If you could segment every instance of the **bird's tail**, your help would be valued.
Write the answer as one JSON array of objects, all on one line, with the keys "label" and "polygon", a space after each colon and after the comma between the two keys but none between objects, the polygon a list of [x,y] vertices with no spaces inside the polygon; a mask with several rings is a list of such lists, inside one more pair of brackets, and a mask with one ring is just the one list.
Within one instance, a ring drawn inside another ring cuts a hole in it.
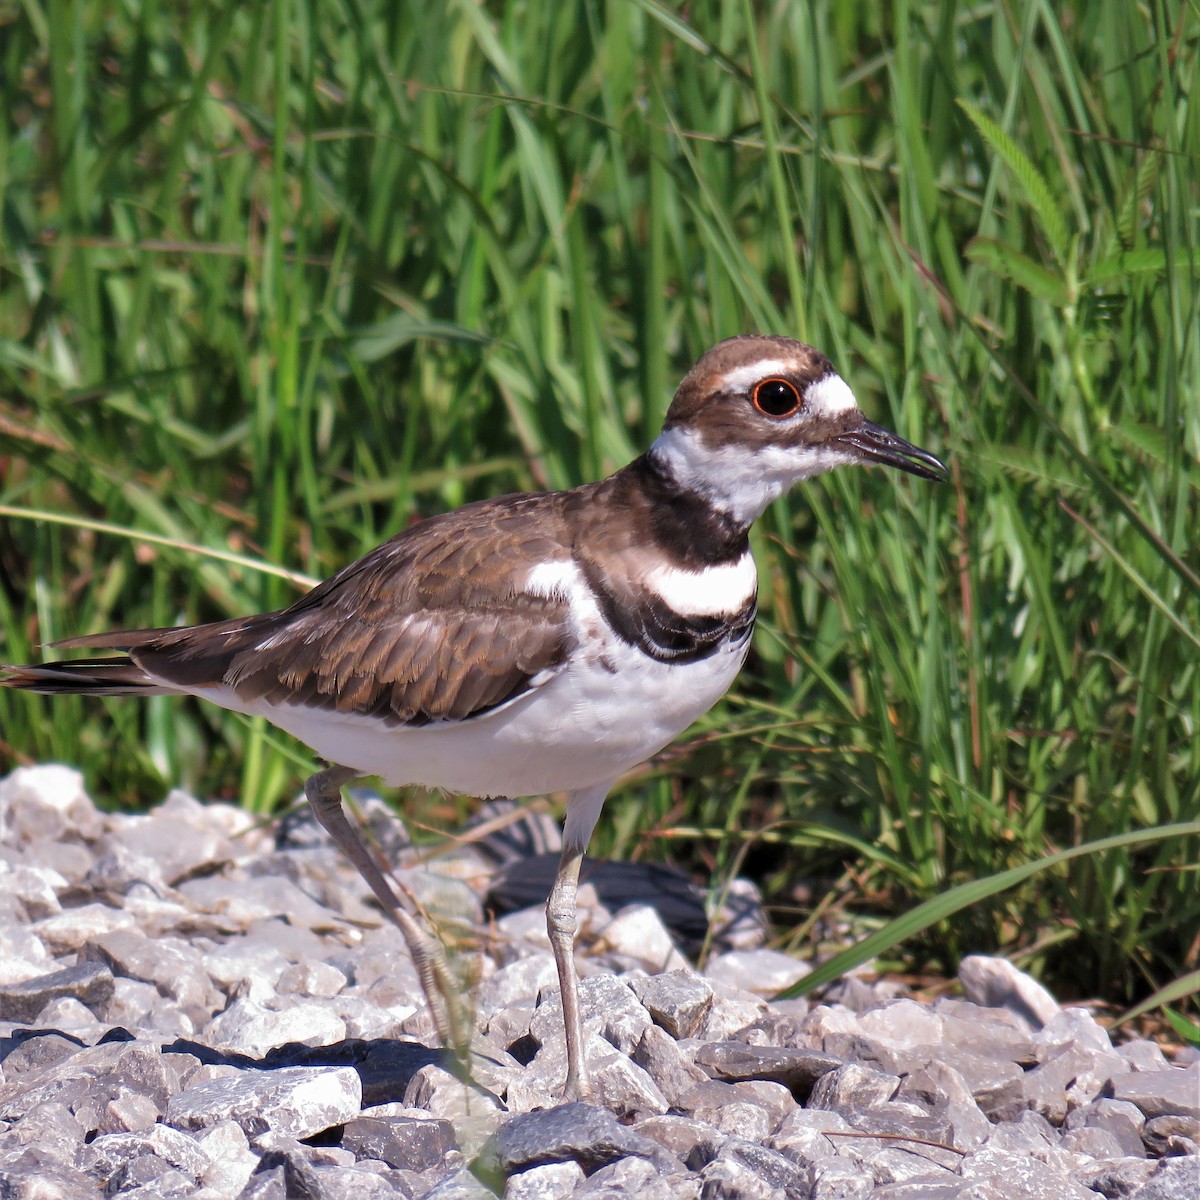
[{"label": "bird's tail", "polygon": [[46,694],[82,694],[114,696],[172,694],[173,689],[154,679],[132,659],[129,652],[171,632],[162,628],[125,631],[115,631],[60,640],[50,644],[55,649],[105,648],[124,652],[112,656],[21,665],[0,665],[0,686]]},{"label": "bird's tail", "polygon": [[254,644],[281,614],[270,613],[258,617],[219,621],[203,625],[108,631],[49,642],[51,648],[71,650],[105,650],[119,652],[101,657],[32,664],[0,666],[0,686],[47,694],[83,694],[116,696],[190,694],[193,686],[218,687],[231,657],[248,644]]},{"label": "bird's tail", "polygon": [[33,664],[0,666],[0,686],[46,694],[83,694],[116,696],[168,694],[173,690],[154,681],[124,654],[110,657]]}]

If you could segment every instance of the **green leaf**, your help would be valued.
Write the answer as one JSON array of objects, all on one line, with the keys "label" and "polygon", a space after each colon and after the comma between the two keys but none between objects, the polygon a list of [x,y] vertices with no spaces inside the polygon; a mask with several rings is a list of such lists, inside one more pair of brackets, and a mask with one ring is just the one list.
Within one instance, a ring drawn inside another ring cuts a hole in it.
[{"label": "green leaf", "polygon": [[[1164,274],[1168,269],[1167,253],[1161,247],[1125,252],[1105,259],[1095,265],[1087,276],[1086,283],[1091,286],[1128,282],[1139,276]],[[1191,254],[1183,253],[1173,255],[1170,265],[1175,271],[1200,270],[1200,250]]]},{"label": "green leaf", "polygon": [[449,322],[423,319],[401,312],[357,331],[352,344],[354,353],[361,362],[374,362],[393,353],[405,345],[417,340],[429,340],[460,344],[487,345],[491,340],[483,335]]},{"label": "green leaf", "polygon": [[1200,836],[1200,820],[1133,831],[1105,838],[1061,851],[978,880],[959,885],[921,904],[856,944],[823,963],[807,976],[779,994],[778,999],[796,998],[831,982],[856,967],[892,949],[914,935],[974,904],[1009,889],[1042,872],[1071,860],[1114,849],[1184,837]]},{"label": "green leaf", "polygon": [[1178,614],[1177,607],[1168,596],[1160,594],[1127,557],[1118,551],[1114,543],[1103,535],[1100,531],[1060,499],[1059,506],[1090,535],[1149,602],[1189,641],[1200,651],[1200,637]]},{"label": "green leaf", "polygon": [[[1161,988],[1141,1002],[1124,1013],[1115,1024],[1119,1026],[1135,1019],[1145,1013],[1200,993],[1200,970],[1187,973]],[[1192,1041],[1200,1041],[1200,1029],[1190,1023],[1191,1033],[1184,1033],[1173,1019],[1172,1024],[1180,1034]]]},{"label": "green leaf", "polygon": [[967,246],[966,255],[973,262],[986,267],[1002,278],[1010,280],[1026,291],[1061,308],[1070,303],[1070,293],[1065,281],[1060,275],[1037,263],[1015,248],[999,241],[980,237],[972,240]]},{"label": "green leaf", "polygon": [[1135,170],[1131,184],[1117,212],[1117,234],[1123,246],[1130,247],[1136,239],[1139,224],[1142,219],[1143,206],[1158,180],[1162,159],[1161,153],[1151,152],[1143,157]]},{"label": "green leaf", "polygon": [[[1121,420],[1111,426],[1111,432],[1132,447],[1162,467],[1168,460],[1167,435],[1163,428],[1129,420]],[[1200,480],[1196,480],[1196,484],[1200,487]]]},{"label": "green leaf", "polygon": [[1054,200],[1047,180],[1029,158],[997,124],[967,101],[960,99],[958,103],[988,144],[1012,171],[1023,189],[1060,266],[1065,265],[1068,254],[1069,235],[1064,217]]},{"label": "green leaf", "polygon": [[1169,1009],[1164,1009],[1164,1013],[1176,1034],[1183,1040],[1200,1047],[1200,1025]]}]

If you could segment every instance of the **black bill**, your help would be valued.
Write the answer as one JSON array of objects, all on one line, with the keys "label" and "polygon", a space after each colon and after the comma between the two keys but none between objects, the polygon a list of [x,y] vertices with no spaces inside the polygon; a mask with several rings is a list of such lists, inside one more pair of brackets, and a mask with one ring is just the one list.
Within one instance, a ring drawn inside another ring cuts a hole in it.
[{"label": "black bill", "polygon": [[859,426],[835,437],[837,442],[857,452],[864,462],[875,462],[894,467],[919,477],[940,482],[947,478],[947,468],[938,458],[886,429],[865,419]]}]

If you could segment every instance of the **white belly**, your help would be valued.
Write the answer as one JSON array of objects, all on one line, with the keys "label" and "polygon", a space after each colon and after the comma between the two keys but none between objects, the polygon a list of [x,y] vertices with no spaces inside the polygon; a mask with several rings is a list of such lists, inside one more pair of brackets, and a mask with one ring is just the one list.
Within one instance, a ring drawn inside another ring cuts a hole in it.
[{"label": "white belly", "polygon": [[542,686],[489,713],[460,722],[445,722],[416,727],[388,726],[379,719],[292,705],[242,704],[229,688],[197,689],[196,694],[229,708],[262,716],[310,746],[322,759],[382,778],[392,786],[415,784],[481,797],[537,795],[557,791],[573,791],[609,783],[668,744],[717,701],[729,687],[744,659],[748,643],[721,649],[706,659],[684,664],[662,664],[629,647],[610,644],[605,655],[574,662]]}]

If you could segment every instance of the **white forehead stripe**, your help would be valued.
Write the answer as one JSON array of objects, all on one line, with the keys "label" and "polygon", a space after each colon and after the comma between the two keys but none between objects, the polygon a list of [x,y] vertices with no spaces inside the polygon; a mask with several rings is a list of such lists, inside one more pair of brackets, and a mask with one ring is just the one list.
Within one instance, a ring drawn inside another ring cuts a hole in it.
[{"label": "white forehead stripe", "polygon": [[805,405],[810,415],[831,416],[857,409],[857,402],[851,389],[837,373],[832,373],[808,387],[805,392]]},{"label": "white forehead stripe", "polygon": [[797,363],[793,360],[775,359],[761,359],[731,369],[720,376],[717,385],[719,389],[743,390],[764,379],[796,372]]},{"label": "white forehead stripe", "polygon": [[646,579],[647,587],[655,593],[675,612],[683,616],[740,613],[755,595],[757,582],[756,568],[752,555],[747,551],[736,562],[707,567],[696,571],[664,565],[651,572]]}]

